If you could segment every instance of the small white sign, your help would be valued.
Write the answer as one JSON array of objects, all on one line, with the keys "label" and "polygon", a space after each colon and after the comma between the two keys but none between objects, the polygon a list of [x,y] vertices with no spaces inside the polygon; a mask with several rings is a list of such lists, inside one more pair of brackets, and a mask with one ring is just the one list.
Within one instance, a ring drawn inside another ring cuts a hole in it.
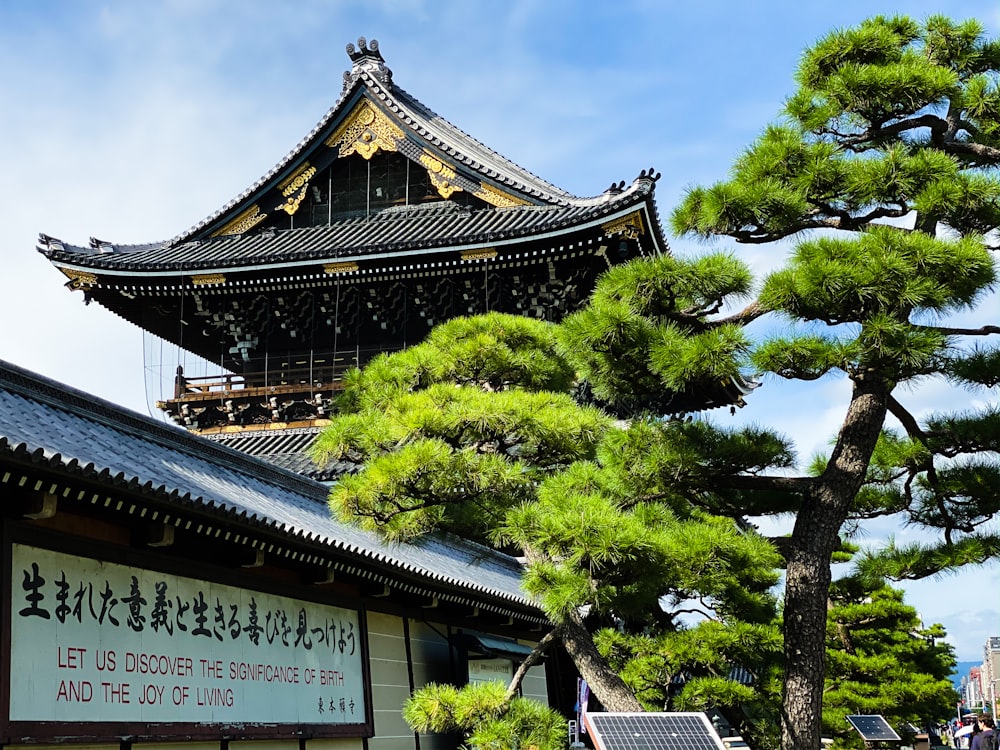
[{"label": "small white sign", "polygon": [[12,548],[10,721],[266,724],[362,724],[366,719],[359,615],[356,611],[15,544]]},{"label": "small white sign", "polygon": [[501,681],[508,685],[514,675],[513,662],[509,659],[496,658],[492,659],[469,659],[469,683],[475,683],[493,681]]}]

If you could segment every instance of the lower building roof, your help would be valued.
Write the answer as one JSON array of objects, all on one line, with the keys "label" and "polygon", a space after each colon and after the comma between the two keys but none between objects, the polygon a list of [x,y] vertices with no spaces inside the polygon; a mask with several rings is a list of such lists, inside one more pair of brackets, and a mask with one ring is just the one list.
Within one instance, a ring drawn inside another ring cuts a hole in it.
[{"label": "lower building roof", "polygon": [[327,504],[327,485],[104,401],[0,360],[0,464],[10,467],[20,463],[72,481],[85,481],[170,503],[180,512],[193,510],[218,516],[220,522],[252,528],[356,561],[357,566],[427,586],[429,590],[450,592],[474,602],[488,601],[541,615],[540,611],[521,587],[521,565],[516,559],[468,541],[445,535],[428,536],[409,544],[393,543],[333,518]]},{"label": "lower building roof", "polygon": [[332,461],[319,465],[311,457],[311,450],[324,426],[280,429],[254,429],[237,432],[202,433],[203,438],[261,459],[281,468],[323,482],[331,482],[343,475],[357,470],[357,464],[344,461]]}]

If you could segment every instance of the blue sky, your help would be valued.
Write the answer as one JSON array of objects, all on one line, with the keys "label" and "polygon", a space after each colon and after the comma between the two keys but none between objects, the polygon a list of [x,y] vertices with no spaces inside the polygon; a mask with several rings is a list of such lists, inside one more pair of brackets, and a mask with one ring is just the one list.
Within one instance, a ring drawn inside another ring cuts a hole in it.
[{"label": "blue sky", "polygon": [[[619,0],[610,4],[561,0],[365,0],[302,0],[281,3],[252,0],[73,1],[5,0],[0,3],[0,191],[6,228],[0,284],[1,358],[141,412],[161,394],[146,391],[142,332],[62,287],[64,278],[33,250],[39,231],[82,245],[92,236],[122,244],[169,239],[212,213],[278,162],[337,100],[348,61],[344,46],[361,36],[378,39],[396,83],[456,125],[538,175],[577,195],[592,195],[651,166],[662,173],[656,192],[664,219],[688,187],[723,179],[734,157],[772,120],[793,88],[792,74],[802,49],[833,28],[848,26],[876,13],[980,19],[992,36],[1000,36],[1000,8],[995,0],[814,2]],[[943,622],[961,660],[980,659],[986,636],[1000,634],[1000,564],[906,586],[907,596],[929,622]],[[791,390],[768,380],[736,419],[773,425],[798,441],[803,458],[823,446],[846,408],[847,384],[832,379]],[[917,413],[982,404],[986,396],[929,385],[904,395]],[[761,271],[779,264],[786,248],[744,247],[724,243]],[[913,532],[885,524],[869,529],[861,543],[877,544],[890,534],[906,542]],[[676,253],[698,252],[702,246],[680,237],[670,240]]]}]

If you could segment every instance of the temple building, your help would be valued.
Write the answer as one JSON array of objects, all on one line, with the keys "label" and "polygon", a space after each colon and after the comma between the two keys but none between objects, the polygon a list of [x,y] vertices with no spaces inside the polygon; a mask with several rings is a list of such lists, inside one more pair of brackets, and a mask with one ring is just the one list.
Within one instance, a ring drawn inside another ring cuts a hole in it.
[{"label": "temple building", "polygon": [[[543,610],[521,587],[521,560],[442,533],[395,545],[334,519],[327,505],[328,485],[344,467],[313,465],[308,448],[328,422],[344,373],[378,355],[416,344],[438,323],[457,316],[501,312],[557,321],[583,304],[602,271],[631,258],[669,253],[653,198],[658,175],[650,168],[591,197],[574,196],[525,170],[451,124],[396,85],[375,41],[346,46],[351,63],[338,101],[282,160],[226,205],[168,241],[129,246],[97,238],[80,246],[43,234],[38,248],[81,294],[169,345],[178,360],[164,364],[172,384],[157,406],[186,433],[0,361],[0,533],[7,572],[0,629],[0,745],[43,748],[72,743],[99,750],[167,750],[182,745],[200,750],[449,750],[460,738],[414,734],[402,719],[401,706],[414,689],[432,682],[462,684],[526,674],[519,692],[570,714],[576,697],[574,667],[557,647],[536,664],[533,650],[552,627]],[[680,397],[671,404],[684,411],[739,402],[745,384],[723,383]],[[190,362],[210,363],[212,372],[195,372]]]},{"label": "temple building", "polygon": [[[94,238],[83,246],[42,234],[38,248],[84,298],[135,324],[178,358],[158,364],[172,381],[157,406],[193,435],[0,362],[0,528],[8,571],[3,600],[0,744],[10,747],[76,743],[103,750],[162,750],[183,744],[205,750],[441,750],[457,745],[457,737],[416,735],[402,721],[401,706],[414,689],[431,682],[509,681],[552,625],[521,585],[521,561],[451,536],[434,534],[410,544],[391,544],[333,518],[326,503],[328,484],[344,467],[313,465],[307,450],[328,421],[345,371],[418,342],[438,323],[453,317],[497,311],[556,321],[583,304],[601,272],[631,258],[669,252],[653,202],[657,175],[650,169],[593,197],[579,197],[548,183],[469,136],[396,86],[375,41],[347,46],[351,63],[338,101],[302,140],[266,174],[220,209],[171,240],[131,246]],[[560,648],[529,668],[520,693],[571,714],[577,673]]]},{"label": "temple building", "polygon": [[[46,750],[75,745],[97,750],[451,750],[458,742],[445,735],[416,735],[403,720],[400,707],[413,690],[430,682],[461,684],[489,679],[509,680],[550,626],[543,612],[521,588],[521,564],[512,557],[454,537],[433,534],[412,544],[392,544],[331,517],[326,501],[328,486],[0,361],[0,549],[6,570],[0,605],[0,745],[21,750]],[[520,694],[570,712],[574,674],[562,654],[554,653],[529,670]]]},{"label": "temple building", "polygon": [[620,180],[595,197],[577,197],[539,178],[460,130],[396,85],[376,42],[360,39],[346,48],[351,61],[338,102],[275,167],[223,207],[169,241],[132,246],[93,238],[85,247],[41,234],[39,250],[69,279],[67,286],[177,348],[218,366],[215,375],[193,375],[177,363],[175,388],[157,405],[178,424],[290,468],[327,479],[322,470],[303,459],[305,449],[328,420],[332,398],[345,371],[377,355],[418,343],[435,324],[452,317],[497,311],[556,321],[583,304],[600,272],[631,257],[669,252],[653,201],[657,174],[645,169],[629,183]]}]

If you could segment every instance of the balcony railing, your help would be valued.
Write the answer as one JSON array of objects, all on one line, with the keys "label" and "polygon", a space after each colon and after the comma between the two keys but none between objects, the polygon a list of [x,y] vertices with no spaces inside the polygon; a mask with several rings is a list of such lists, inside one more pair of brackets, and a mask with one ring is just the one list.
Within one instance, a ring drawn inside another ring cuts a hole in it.
[{"label": "balcony railing", "polygon": [[326,368],[284,368],[279,371],[188,377],[179,372],[175,379],[173,401],[192,402],[217,399],[223,396],[251,397],[318,391],[339,390],[342,386],[343,377],[350,368],[346,366]]}]

